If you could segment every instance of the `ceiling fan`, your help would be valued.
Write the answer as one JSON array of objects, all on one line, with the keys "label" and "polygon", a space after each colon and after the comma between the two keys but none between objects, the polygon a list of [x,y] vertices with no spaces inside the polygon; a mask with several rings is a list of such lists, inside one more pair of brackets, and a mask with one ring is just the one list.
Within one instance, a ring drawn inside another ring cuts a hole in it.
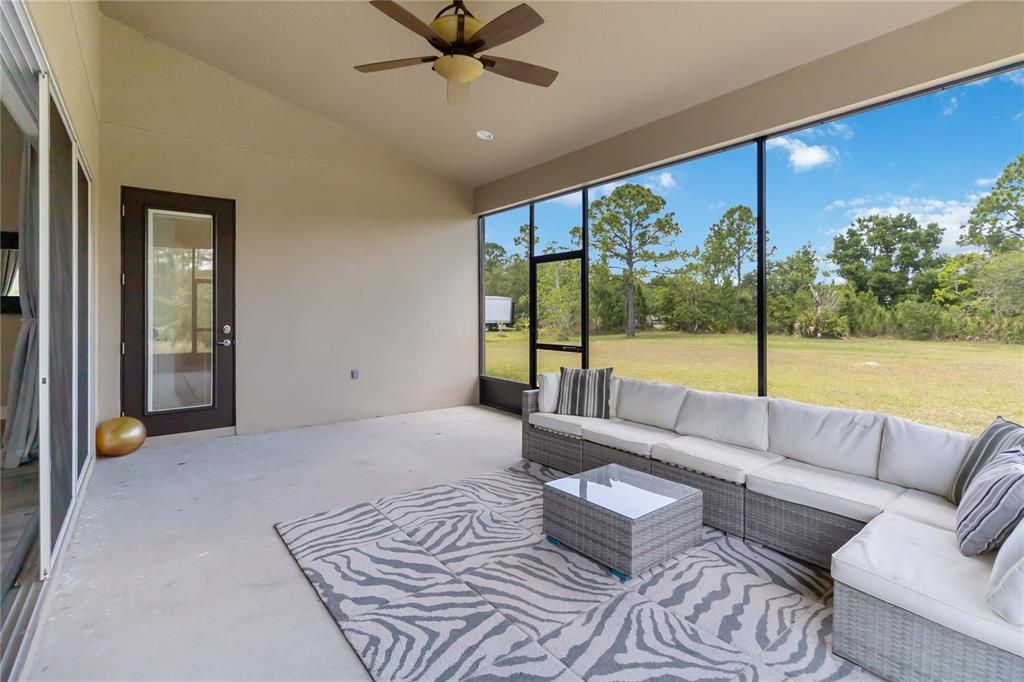
[{"label": "ceiling fan", "polygon": [[521,61],[490,55],[477,56],[480,52],[497,47],[523,35],[541,25],[544,19],[526,4],[520,4],[486,24],[476,19],[465,6],[462,0],[457,0],[440,11],[428,25],[395,2],[388,0],[372,0],[370,4],[394,20],[426,39],[441,55],[409,58],[360,65],[353,68],[361,72],[366,73],[431,63],[432,70],[447,80],[447,100],[449,105],[462,103],[468,98],[469,84],[486,70],[505,77],[543,87],[549,87],[559,75],[557,71]]}]

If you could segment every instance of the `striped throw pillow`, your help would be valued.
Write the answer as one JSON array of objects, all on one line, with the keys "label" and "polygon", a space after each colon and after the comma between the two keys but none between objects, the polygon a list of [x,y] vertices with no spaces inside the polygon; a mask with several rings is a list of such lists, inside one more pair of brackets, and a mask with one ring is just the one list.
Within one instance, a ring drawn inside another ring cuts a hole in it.
[{"label": "striped throw pillow", "polygon": [[997,417],[995,421],[984,431],[971,448],[963,462],[954,480],[952,488],[948,496],[949,501],[955,504],[959,504],[973,478],[996,455],[1017,447],[1024,446],[1024,426],[1005,420],[1001,417]]},{"label": "striped throw pillow", "polygon": [[605,419],[610,418],[610,401],[612,368],[594,369],[574,369],[562,367],[559,383],[559,390],[557,410],[558,414],[600,418]]},{"label": "striped throw pillow", "polygon": [[1024,518],[1024,447],[1016,447],[993,457],[974,477],[964,495],[956,515],[956,533],[961,552],[966,556],[974,556],[998,549]]}]

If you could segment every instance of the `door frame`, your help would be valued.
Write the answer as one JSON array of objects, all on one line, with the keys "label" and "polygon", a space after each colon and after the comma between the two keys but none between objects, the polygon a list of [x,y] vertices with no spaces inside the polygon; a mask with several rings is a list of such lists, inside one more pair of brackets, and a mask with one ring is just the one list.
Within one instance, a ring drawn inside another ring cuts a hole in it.
[{"label": "door frame", "polygon": [[[120,396],[121,414],[138,418],[146,423],[148,435],[156,436],[235,427],[237,422],[236,395],[236,341],[237,337],[235,285],[235,200],[127,186],[121,186],[121,315]],[[129,330],[129,318],[133,316],[147,320],[147,263],[129,266],[128,256],[130,248],[146,253],[146,212],[151,209],[212,215],[215,260],[214,303],[214,324],[211,333],[214,357],[212,405],[170,411],[154,415],[145,412],[145,395],[149,380],[145,359],[145,325]],[[142,212],[142,235],[129,233],[129,221],[138,210]],[[222,324],[231,324],[230,348],[218,344],[219,330]],[[232,265],[226,277],[222,271],[222,260]],[[132,394],[141,387],[141,395]]]}]

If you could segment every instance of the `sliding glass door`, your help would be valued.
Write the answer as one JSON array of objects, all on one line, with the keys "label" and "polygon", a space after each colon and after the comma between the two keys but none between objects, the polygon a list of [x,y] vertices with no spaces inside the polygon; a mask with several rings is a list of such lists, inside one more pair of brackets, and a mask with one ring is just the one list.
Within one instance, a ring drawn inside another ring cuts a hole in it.
[{"label": "sliding glass door", "polygon": [[40,573],[45,579],[61,546],[77,498],[79,486],[93,451],[92,394],[90,340],[90,234],[91,182],[72,129],[47,74],[39,74],[39,160],[38,231],[39,257],[37,278],[26,282],[31,297],[37,299],[38,409],[38,456],[40,479]]}]

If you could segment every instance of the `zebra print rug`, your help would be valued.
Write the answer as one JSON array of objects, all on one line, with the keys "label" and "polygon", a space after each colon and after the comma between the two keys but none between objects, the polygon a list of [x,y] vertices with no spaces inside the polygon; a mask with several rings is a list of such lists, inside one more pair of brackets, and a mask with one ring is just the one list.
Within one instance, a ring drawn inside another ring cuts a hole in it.
[{"label": "zebra print rug", "polygon": [[526,461],[505,470],[401,494],[276,525],[280,536],[374,680],[537,680],[622,682],[629,680],[876,680],[872,675],[831,653],[831,580],[827,572],[707,527],[701,544],[623,583],[591,560],[563,546],[553,546],[541,535],[542,483],[564,474]]}]

